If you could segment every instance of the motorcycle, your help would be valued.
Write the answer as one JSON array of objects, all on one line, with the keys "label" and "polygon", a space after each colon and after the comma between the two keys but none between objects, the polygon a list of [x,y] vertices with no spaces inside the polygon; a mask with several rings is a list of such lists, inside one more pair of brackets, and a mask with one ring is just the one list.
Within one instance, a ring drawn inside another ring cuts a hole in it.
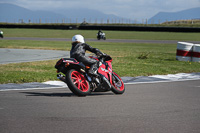
[{"label": "motorcycle", "polygon": [[89,58],[92,58],[99,61],[98,65],[99,67],[97,72],[98,76],[92,76],[88,75],[88,71],[90,67],[91,66],[87,66],[73,58],[62,58],[58,60],[55,66],[57,70],[57,78],[66,83],[71,91],[76,95],[79,96],[84,96],[88,95],[92,92],[104,92],[111,91],[116,94],[123,94],[125,91],[125,87],[123,82],[119,75],[112,70],[112,66],[111,61],[112,63],[112,58],[108,55],[105,54],[99,57],[97,56],[89,56]]},{"label": "motorcycle", "polygon": [[97,39],[100,40],[101,39],[106,40],[105,33],[99,33],[101,34],[97,34]]},{"label": "motorcycle", "polygon": [[0,37],[3,38],[4,36],[3,35],[3,31],[0,31]]}]

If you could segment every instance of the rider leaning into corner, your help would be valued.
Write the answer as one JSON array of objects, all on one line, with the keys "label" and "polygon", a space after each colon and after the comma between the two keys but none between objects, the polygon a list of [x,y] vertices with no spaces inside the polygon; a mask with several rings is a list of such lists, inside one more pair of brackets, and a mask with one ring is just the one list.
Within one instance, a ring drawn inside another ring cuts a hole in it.
[{"label": "rider leaning into corner", "polygon": [[100,35],[101,36],[103,32],[100,30],[99,30],[97,34],[100,39]]},{"label": "rider leaning into corner", "polygon": [[86,51],[87,50],[93,53],[94,53],[99,56],[103,55],[103,54],[99,49],[91,47],[90,45],[85,43],[84,38],[82,35],[76,35],[72,37],[72,47],[70,53],[70,58],[74,58],[78,61],[81,62],[86,65],[90,66],[90,68],[88,72],[91,76],[97,76],[98,65],[98,61],[94,59],[90,58],[85,55]]}]

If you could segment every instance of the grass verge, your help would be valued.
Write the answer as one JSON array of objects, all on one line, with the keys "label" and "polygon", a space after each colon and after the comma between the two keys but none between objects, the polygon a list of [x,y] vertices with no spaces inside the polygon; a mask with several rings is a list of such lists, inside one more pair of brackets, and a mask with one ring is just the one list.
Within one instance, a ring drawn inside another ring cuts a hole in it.
[{"label": "grass verge", "polygon": [[[166,32],[145,32],[139,31],[141,32],[135,31],[104,31],[106,34],[107,39],[128,39],[155,40],[169,40],[188,41],[200,41],[199,33],[186,33]],[[86,38],[96,38],[96,35],[97,31],[93,30],[61,30],[41,29],[11,29],[4,28],[0,29],[4,32],[4,36],[7,37],[30,37],[49,38],[71,38],[76,34],[80,34],[84,36]]]}]

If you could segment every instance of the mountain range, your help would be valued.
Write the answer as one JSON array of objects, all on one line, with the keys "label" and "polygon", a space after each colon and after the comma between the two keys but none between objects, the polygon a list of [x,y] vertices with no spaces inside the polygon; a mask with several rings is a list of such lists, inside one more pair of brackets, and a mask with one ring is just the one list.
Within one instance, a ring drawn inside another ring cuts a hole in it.
[{"label": "mountain range", "polygon": [[149,22],[147,23],[151,24],[151,23],[155,24],[162,23],[168,21],[183,20],[189,20],[196,19],[200,19],[200,7],[196,8],[194,8],[181,11],[175,12],[160,12],[158,13],[147,21]]},{"label": "mountain range", "polygon": [[4,3],[1,3],[0,6],[0,13],[1,11],[0,18],[0,22],[17,23],[22,23],[20,22],[29,23],[40,23],[38,22],[45,23],[64,23],[62,22],[69,23],[76,23],[76,22],[80,23],[84,21],[84,20],[90,22],[88,21],[95,22],[107,22],[107,19],[110,19],[110,21],[116,19],[114,20],[124,19],[121,17],[110,14],[105,14],[99,11],[88,9],[72,9],[74,10],[68,9],[59,9],[51,11],[47,11],[39,10],[35,11],[25,8],[16,5]]},{"label": "mountain range", "polygon": [[[12,4],[4,3],[0,3],[0,22],[17,23],[81,23],[84,21],[94,23],[107,23],[109,20],[109,23],[116,23],[129,22],[134,22],[133,20],[114,15],[110,14],[106,14],[96,10],[87,9],[81,8],[83,9],[59,9],[51,11],[49,11],[39,10],[35,11],[25,8]],[[200,7],[196,8],[194,8],[186,10],[175,12],[160,12],[155,15],[155,16],[151,17],[148,21],[149,24],[154,23],[152,24],[162,23],[168,21],[181,20],[196,19],[200,19]]]}]

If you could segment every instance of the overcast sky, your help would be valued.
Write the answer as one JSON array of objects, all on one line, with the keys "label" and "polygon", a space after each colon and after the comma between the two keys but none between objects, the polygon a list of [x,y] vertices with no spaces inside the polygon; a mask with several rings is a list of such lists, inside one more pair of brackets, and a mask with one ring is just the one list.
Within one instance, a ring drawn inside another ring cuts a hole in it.
[{"label": "overcast sky", "polygon": [[123,17],[133,19],[138,19],[138,20],[151,18],[153,16],[159,12],[172,12],[179,11],[196,7],[200,7],[200,0],[97,0],[46,0],[0,0],[0,3],[9,3],[14,4],[33,10],[47,10],[51,9],[52,10],[58,8],[81,8],[94,9],[102,12],[108,14],[112,14]]}]

